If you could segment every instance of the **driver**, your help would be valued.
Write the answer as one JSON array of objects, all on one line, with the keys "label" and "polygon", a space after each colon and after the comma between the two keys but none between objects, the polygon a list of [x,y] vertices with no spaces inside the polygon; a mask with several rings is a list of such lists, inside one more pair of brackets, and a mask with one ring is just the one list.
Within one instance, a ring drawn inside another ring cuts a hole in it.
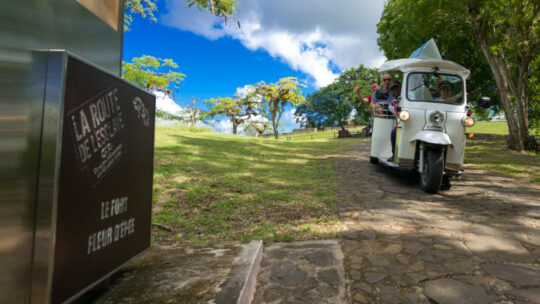
[{"label": "driver", "polygon": [[458,99],[461,97],[462,93],[456,94],[458,95],[453,96],[453,87],[452,83],[446,80],[444,82],[443,80],[439,86],[440,92],[440,97],[435,98],[435,101],[440,101],[450,103],[457,103]]}]

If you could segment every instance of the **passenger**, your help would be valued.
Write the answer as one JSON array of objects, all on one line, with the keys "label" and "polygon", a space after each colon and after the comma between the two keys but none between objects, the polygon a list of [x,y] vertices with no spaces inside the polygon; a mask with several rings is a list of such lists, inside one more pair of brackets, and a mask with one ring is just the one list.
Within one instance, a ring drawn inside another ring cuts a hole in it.
[{"label": "passenger", "polygon": [[[372,96],[370,105],[374,113],[381,113],[382,109],[382,104],[387,104],[387,105],[391,103],[390,97],[388,93],[389,87],[389,85],[392,80],[392,78],[390,74],[387,73],[383,75],[382,80],[382,88],[377,89],[373,94]],[[379,98],[376,97],[379,96]]]},{"label": "passenger", "polygon": [[[355,89],[354,89],[357,95],[360,102],[364,104],[368,104],[368,106],[371,102],[372,97],[371,95],[364,98],[361,94],[360,91],[360,87],[356,85]],[[370,83],[370,87],[372,94],[378,89],[379,89],[379,86],[377,82],[373,81]]]},{"label": "passenger", "polygon": [[440,101],[450,103],[456,103],[457,99],[460,98],[461,94],[455,95],[457,96],[452,96],[453,92],[453,85],[448,81],[442,81],[440,85],[440,92],[441,96],[436,98],[435,101]]},{"label": "passenger", "polygon": [[431,88],[430,91],[431,94],[434,99],[435,99],[441,96],[441,91],[440,93],[441,88],[440,86],[443,81],[444,80],[440,77],[439,76],[436,80],[436,82],[435,87]]},{"label": "passenger", "polygon": [[[390,85],[390,97],[392,101],[392,105],[390,107],[390,111],[397,117],[398,113],[397,112],[397,106],[401,92],[401,83],[398,81],[392,81]],[[396,124],[393,129],[392,127],[391,136],[392,156],[386,161],[390,162],[394,162],[395,160],[395,156],[396,134],[397,122],[396,120]]]},{"label": "passenger", "polygon": [[[366,134],[366,136],[371,136],[372,132],[373,120],[373,107],[371,107],[371,105],[372,95],[366,97],[366,98],[362,97],[359,86],[356,86],[355,89],[354,89],[357,95],[360,102],[361,103],[365,104],[370,105],[371,113],[370,121],[367,127],[369,134]],[[374,81],[370,82],[370,87],[372,94],[376,91],[379,87],[378,83]]]},{"label": "passenger", "polygon": [[[401,84],[400,82],[396,80],[397,81],[392,81],[390,85],[390,98],[392,103],[395,100],[397,103],[399,96],[400,98],[401,90]],[[396,114],[395,112],[394,114]]]}]

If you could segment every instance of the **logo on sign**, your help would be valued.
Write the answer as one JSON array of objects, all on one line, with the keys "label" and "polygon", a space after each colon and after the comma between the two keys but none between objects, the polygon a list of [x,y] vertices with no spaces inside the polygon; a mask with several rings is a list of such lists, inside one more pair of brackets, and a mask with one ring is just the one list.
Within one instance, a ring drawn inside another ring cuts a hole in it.
[{"label": "logo on sign", "polygon": [[67,115],[75,146],[76,155],[81,169],[88,171],[94,185],[111,170],[114,165],[120,160],[125,152],[125,146],[123,133],[125,129],[121,105],[118,96],[118,89],[114,87],[101,93],[97,96],[87,101]]}]

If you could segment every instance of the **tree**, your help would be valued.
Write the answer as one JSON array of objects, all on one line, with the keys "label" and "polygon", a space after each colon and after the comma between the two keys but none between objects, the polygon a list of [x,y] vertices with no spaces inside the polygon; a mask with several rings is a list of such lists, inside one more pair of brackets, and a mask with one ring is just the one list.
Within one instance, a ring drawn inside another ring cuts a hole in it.
[{"label": "tree", "polygon": [[301,87],[305,87],[305,85],[300,84],[296,77],[285,77],[287,78],[282,78],[276,83],[272,83],[266,84],[264,81],[257,84],[255,91],[262,99],[262,103],[266,113],[266,115],[272,123],[273,132],[276,139],[279,137],[278,128],[282,114],[285,110],[286,105],[290,104],[293,105],[300,105],[306,100],[302,95]]},{"label": "tree", "polygon": [[198,7],[199,9],[211,12],[211,14],[224,18],[226,23],[232,14],[236,12],[236,8],[238,4],[238,1],[232,0],[184,0],[188,2],[188,7],[192,7],[194,5]]},{"label": "tree", "polygon": [[[528,65],[538,57],[539,33],[539,2],[532,0],[470,0],[462,1],[440,0],[391,0],[386,3],[381,19],[377,26],[377,30],[380,35],[378,43],[389,59],[406,57],[422,43],[434,37],[440,47],[443,58],[455,61],[469,68],[473,74],[470,83],[469,100],[474,102],[481,93],[488,93],[498,99],[507,119],[510,133],[510,148],[518,150],[523,150],[523,139],[528,133],[527,109],[531,108],[528,85],[532,70]],[[518,110],[513,104],[512,95]]]},{"label": "tree", "polygon": [[[184,80],[185,74],[175,71],[179,66],[171,59],[162,59],[147,55],[142,55],[144,56],[132,58],[132,62],[123,62],[122,76],[125,79],[144,89],[162,91],[168,94],[170,94],[172,90],[178,89],[178,85]],[[168,70],[162,73],[163,68],[168,69]]]},{"label": "tree", "polygon": [[140,15],[143,18],[148,18],[152,22],[156,22],[157,20],[154,13],[157,13],[157,7],[156,0],[125,0],[124,9],[124,31],[129,31],[131,25],[133,21],[133,15],[136,14]]},{"label": "tree", "polygon": [[340,126],[343,128],[354,113],[354,122],[368,124],[370,117],[370,108],[360,103],[353,88],[358,85],[361,89],[362,96],[368,96],[372,94],[369,88],[370,81],[376,80],[377,70],[360,65],[359,67],[346,70],[331,84],[314,93],[308,95],[305,103],[299,106],[294,115],[298,117],[297,122],[301,122],[303,127],[313,127],[322,128],[330,126]]},{"label": "tree", "polygon": [[192,98],[191,103],[192,104],[187,106],[183,109],[182,114],[184,119],[182,120],[186,121],[192,127],[196,126],[197,122],[202,121],[206,118],[206,113],[201,110],[196,104],[196,103],[200,101],[200,98]]},{"label": "tree", "polygon": [[352,103],[347,100],[347,95],[337,83],[333,83],[316,92],[308,95],[305,103],[297,107],[295,112],[295,116],[300,116],[306,118],[302,124],[303,127],[312,127],[321,128],[333,126],[339,126],[344,128],[354,108]]},{"label": "tree", "polygon": [[234,95],[234,97],[225,97],[213,98],[204,102],[211,106],[207,114],[210,117],[222,115],[229,117],[233,128],[233,134],[237,134],[238,127],[249,120],[253,116],[259,115],[258,110],[260,103],[256,95],[254,88],[249,88],[245,96]]},{"label": "tree", "polygon": [[[529,64],[538,58],[538,51],[540,44],[540,2],[533,0],[511,0],[501,1],[469,0],[466,7],[470,15],[474,36],[486,58],[495,78],[511,134],[510,143],[512,149],[523,150],[523,143],[529,131],[529,125],[527,111],[529,100],[529,92],[528,81],[530,74]],[[510,91],[515,99],[517,111],[517,118],[516,120],[515,108],[510,97]]]}]

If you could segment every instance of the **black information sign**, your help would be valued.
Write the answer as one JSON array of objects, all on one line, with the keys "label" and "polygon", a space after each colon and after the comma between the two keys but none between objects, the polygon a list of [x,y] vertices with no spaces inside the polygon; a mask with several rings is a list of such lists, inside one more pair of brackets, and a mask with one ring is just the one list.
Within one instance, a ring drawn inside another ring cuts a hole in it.
[{"label": "black information sign", "polygon": [[102,278],[136,255],[150,246],[154,132],[155,97],[112,75],[104,72],[68,55],[64,97],[62,141],[60,168],[52,294],[52,303],[62,303]]}]

